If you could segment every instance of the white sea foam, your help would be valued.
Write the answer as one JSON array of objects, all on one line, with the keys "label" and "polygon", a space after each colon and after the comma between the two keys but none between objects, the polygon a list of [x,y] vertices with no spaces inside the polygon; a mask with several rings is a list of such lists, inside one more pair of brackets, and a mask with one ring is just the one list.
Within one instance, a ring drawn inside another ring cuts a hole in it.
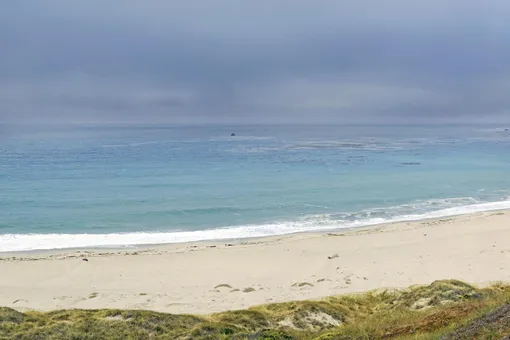
[{"label": "white sea foam", "polygon": [[389,218],[360,218],[359,220],[349,221],[334,219],[329,215],[310,216],[299,221],[276,223],[261,225],[251,225],[207,230],[170,232],[97,234],[8,234],[0,235],[0,252],[91,247],[120,247],[134,245],[144,245],[170,243],[179,243],[206,240],[215,240],[249,238],[279,235],[301,232],[320,231],[367,226],[390,222],[409,221],[432,218],[436,218],[487,211],[506,209],[510,209],[510,200],[475,204],[454,207],[416,214],[401,215]]},{"label": "white sea foam", "polygon": [[171,143],[175,141],[146,141],[144,142],[139,142],[124,144],[110,144],[102,145],[103,148],[133,148],[147,145],[160,144]]}]

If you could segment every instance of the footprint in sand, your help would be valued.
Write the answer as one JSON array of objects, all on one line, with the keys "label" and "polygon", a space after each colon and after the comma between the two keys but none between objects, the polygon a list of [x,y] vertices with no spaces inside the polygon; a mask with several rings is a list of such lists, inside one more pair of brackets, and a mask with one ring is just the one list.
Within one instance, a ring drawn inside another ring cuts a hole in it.
[{"label": "footprint in sand", "polygon": [[320,283],[329,283],[333,281],[331,280],[326,278],[323,278],[319,279],[315,282]]},{"label": "footprint in sand", "polygon": [[17,299],[11,304],[16,304],[20,305],[18,304],[28,303],[28,300],[22,299]]},{"label": "footprint in sand", "polygon": [[[349,285],[352,284],[352,281],[354,274],[350,273],[345,273],[340,270],[340,267],[337,267],[337,271],[341,271],[340,272],[339,274],[343,275],[342,280],[343,280],[345,284]],[[359,279],[360,278],[356,276],[356,278],[357,278]]]},{"label": "footprint in sand", "polygon": [[233,287],[231,285],[227,284],[220,284],[216,286],[215,285],[214,289],[218,289],[223,288],[232,289]]},{"label": "footprint in sand", "polygon": [[93,299],[98,297],[99,294],[96,292],[92,293],[88,296],[89,299]]},{"label": "footprint in sand", "polygon": [[344,272],[341,267],[337,267],[336,269],[338,274],[342,275],[342,279],[346,285],[351,285],[354,279],[361,280],[369,280],[365,277],[362,277],[362,278],[356,275],[351,272],[347,271]]},{"label": "footprint in sand", "polygon": [[344,280],[345,284],[349,285],[352,284],[352,280],[348,277],[344,278]]},{"label": "footprint in sand", "polygon": [[303,289],[309,289],[315,286],[311,283],[307,282],[296,282],[298,283],[294,283],[291,287]]},{"label": "footprint in sand", "polygon": [[189,303],[180,303],[176,302],[174,303],[166,304],[165,306],[166,308],[179,306],[183,306],[192,305]]},{"label": "footprint in sand", "polygon": [[85,297],[75,296],[63,296],[52,298],[55,300],[60,301],[56,303],[59,308],[73,306],[81,302],[89,300],[90,295]]},{"label": "footprint in sand", "polygon": [[55,297],[54,300],[58,300],[62,301],[74,298],[70,296],[58,296],[60,297]]},{"label": "footprint in sand", "polygon": [[152,298],[144,296],[138,296],[140,295],[136,296],[139,298],[139,302],[136,303],[132,306],[135,308],[148,308],[154,301]]},{"label": "footprint in sand", "polygon": [[[90,299],[90,297],[92,294],[86,297],[65,296],[63,296],[54,298],[54,300],[65,301],[67,301],[72,300],[69,302],[73,303],[76,303]],[[95,297],[98,295],[94,296]]]},{"label": "footprint in sand", "polygon": [[211,290],[211,292],[218,293],[224,292],[231,291],[235,288],[228,284],[220,284],[216,286],[215,286],[213,290]]},{"label": "footprint in sand", "polygon": [[369,279],[366,277],[362,277],[356,276],[352,274],[349,274],[345,276],[344,275],[343,279],[345,283],[345,284],[349,285],[352,284],[353,278],[357,279],[358,280],[362,280],[366,281]]}]

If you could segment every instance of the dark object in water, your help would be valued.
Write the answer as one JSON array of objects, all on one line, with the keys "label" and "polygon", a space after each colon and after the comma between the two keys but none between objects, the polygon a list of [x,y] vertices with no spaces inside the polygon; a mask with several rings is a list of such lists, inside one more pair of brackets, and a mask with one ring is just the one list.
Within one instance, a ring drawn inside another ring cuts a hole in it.
[{"label": "dark object in water", "polygon": [[236,136],[235,133],[231,133],[232,138],[234,136]]},{"label": "dark object in water", "polygon": [[84,261],[88,262],[89,260],[85,258],[83,258],[82,261]]},{"label": "dark object in water", "polygon": [[507,132],[510,131],[510,129],[506,128],[503,130]]},{"label": "dark object in water", "polygon": [[405,162],[400,164],[404,165],[419,165],[422,163],[416,162]]}]

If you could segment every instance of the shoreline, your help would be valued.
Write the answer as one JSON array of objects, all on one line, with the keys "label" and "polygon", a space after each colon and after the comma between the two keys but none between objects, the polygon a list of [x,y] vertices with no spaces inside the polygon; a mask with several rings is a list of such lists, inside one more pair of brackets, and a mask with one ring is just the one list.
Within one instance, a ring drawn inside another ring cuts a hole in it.
[{"label": "shoreline", "polygon": [[73,308],[95,309],[100,308],[143,309],[174,313],[206,314],[220,311],[245,308],[260,304],[317,298],[384,288],[397,288],[420,284],[427,284],[439,279],[457,279],[481,285],[496,281],[510,281],[510,245],[504,241],[510,239],[510,210],[494,210],[469,214],[356,228],[300,233],[230,241],[204,241],[184,243],[138,246],[127,248],[89,248],[0,253],[0,305],[21,310],[31,309],[46,310]]},{"label": "shoreline", "polygon": [[225,244],[238,245],[247,245],[265,242],[279,241],[283,239],[300,237],[301,236],[315,236],[327,234],[344,234],[347,236],[355,234],[363,234],[373,232],[380,232],[389,231],[392,226],[396,226],[402,231],[402,224],[431,222],[438,221],[449,218],[461,218],[464,216],[474,216],[495,213],[506,212],[510,213],[510,208],[508,209],[501,209],[487,210],[471,213],[463,213],[438,217],[432,217],[420,219],[405,220],[390,222],[386,222],[356,227],[332,228],[304,231],[282,234],[253,237],[246,237],[218,239],[165,243],[143,244],[131,244],[123,246],[93,246],[65,248],[40,249],[11,251],[0,251],[0,261],[10,257],[22,258],[31,257],[44,258],[44,255],[50,256],[59,254],[86,253],[98,255],[102,253],[106,253],[111,256],[116,253],[121,254],[132,252],[145,252],[153,250],[167,250],[170,248],[180,248],[186,246],[221,246]]},{"label": "shoreline", "polygon": [[[373,223],[366,221],[367,224],[339,227],[327,227],[314,229],[300,230],[278,234],[254,236],[224,237],[192,240],[188,241],[160,242],[125,243],[123,244],[104,244],[76,246],[69,246],[54,248],[41,248],[14,250],[2,250],[0,247],[0,257],[11,254],[37,253],[58,251],[97,250],[125,250],[172,245],[209,242],[214,243],[230,242],[229,243],[246,241],[303,234],[309,234],[329,232],[348,232],[370,228],[387,226],[400,223],[415,222],[483,213],[510,210],[510,200],[489,202],[477,204],[444,209],[417,215],[405,215],[386,221]],[[93,234],[4,234],[4,236],[32,237],[65,236],[73,237],[82,236],[96,236],[105,237],[109,236],[120,237],[130,235],[149,235],[153,236],[164,235],[175,235],[181,233],[190,233],[212,231],[231,231],[236,229],[236,227],[226,227],[224,228],[185,232],[152,232],[144,233],[140,232]]]}]

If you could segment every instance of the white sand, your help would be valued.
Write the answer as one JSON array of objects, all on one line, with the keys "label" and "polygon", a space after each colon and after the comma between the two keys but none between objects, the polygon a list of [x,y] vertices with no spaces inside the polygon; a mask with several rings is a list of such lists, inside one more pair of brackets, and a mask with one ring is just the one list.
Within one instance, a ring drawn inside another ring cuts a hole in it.
[{"label": "white sand", "polygon": [[[388,287],[405,287],[415,284],[427,284],[435,280],[454,278],[477,284],[484,284],[495,281],[510,281],[510,211],[490,212],[431,220],[385,225],[346,232],[303,234],[256,240],[231,245],[209,242],[161,246],[129,251],[90,250],[86,251],[58,251],[51,253],[0,254],[0,306],[14,307],[20,310],[29,309],[48,310],[68,308],[103,308],[146,309],[176,313],[203,313],[244,308],[257,304],[313,298]],[[229,286],[214,288],[222,283]]]}]

